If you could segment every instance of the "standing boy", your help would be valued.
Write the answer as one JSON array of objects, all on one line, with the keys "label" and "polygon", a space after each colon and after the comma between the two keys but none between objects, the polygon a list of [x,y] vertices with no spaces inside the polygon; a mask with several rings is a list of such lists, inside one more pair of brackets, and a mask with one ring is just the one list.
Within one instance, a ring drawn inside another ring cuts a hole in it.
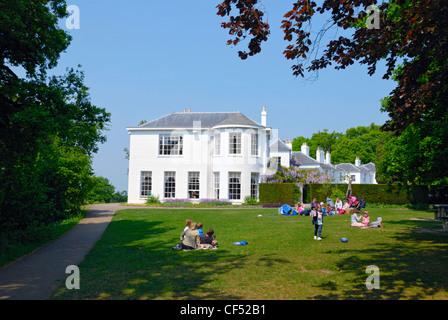
[{"label": "standing boy", "polygon": [[313,210],[312,210],[311,214],[312,218],[312,222],[315,228],[314,233],[314,239],[319,241],[322,240],[321,235],[323,224],[323,214],[321,211]]}]

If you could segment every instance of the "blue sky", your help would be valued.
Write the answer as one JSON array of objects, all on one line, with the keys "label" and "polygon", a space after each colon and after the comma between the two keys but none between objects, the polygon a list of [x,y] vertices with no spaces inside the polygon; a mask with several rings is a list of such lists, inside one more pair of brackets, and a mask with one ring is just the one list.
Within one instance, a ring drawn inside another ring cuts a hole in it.
[{"label": "blue sky", "polygon": [[[71,44],[61,56],[58,66],[53,72],[61,75],[67,68],[81,66],[80,70],[85,71],[85,84],[89,87],[92,103],[112,113],[110,130],[106,132],[107,142],[101,145],[93,160],[93,167],[96,175],[108,178],[118,191],[127,190],[127,173],[128,163],[122,150],[130,145],[126,127],[135,126],[142,120],[149,121],[172,112],[183,112],[184,108],[191,108],[192,112],[211,111],[239,111],[259,123],[262,106],[266,105],[268,126],[279,130],[279,137],[285,140],[301,136],[310,137],[313,133],[324,130],[343,132],[349,128],[374,123],[380,125],[388,119],[387,115],[380,112],[380,99],[388,95],[395,85],[392,81],[381,79],[384,66],[379,66],[379,72],[372,77],[367,74],[367,66],[355,65],[345,70],[328,69],[319,72],[319,78],[315,81],[305,81],[292,75],[291,67],[293,62],[284,58],[283,52],[288,43],[284,41],[280,27],[283,14],[291,8],[292,1],[265,0],[264,4],[269,14],[271,33],[269,41],[263,44],[261,53],[244,61],[238,58],[237,52],[246,48],[245,43],[241,46],[233,47],[226,45],[229,35],[220,26],[224,19],[216,14],[219,0],[172,0],[168,1],[142,0],[67,0],[67,5],[76,5],[80,11],[80,29],[67,30],[73,37]],[[65,21],[61,21],[61,27],[65,29]]]}]

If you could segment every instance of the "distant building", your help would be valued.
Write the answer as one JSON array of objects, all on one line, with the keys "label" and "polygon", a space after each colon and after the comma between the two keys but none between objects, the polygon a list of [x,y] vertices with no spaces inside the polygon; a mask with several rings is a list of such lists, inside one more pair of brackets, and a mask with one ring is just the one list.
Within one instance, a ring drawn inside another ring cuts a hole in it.
[{"label": "distant building", "polygon": [[321,172],[325,172],[330,173],[334,180],[333,183],[348,183],[350,177],[353,184],[376,184],[376,168],[374,163],[361,164],[359,157],[356,158],[354,164],[348,163],[332,164],[330,151],[325,153],[323,149],[319,148],[316,151],[316,159],[312,158],[309,154],[309,147],[305,142],[301,147],[301,151],[292,151],[292,145],[290,141],[286,141],[286,143],[279,139],[270,144],[271,156],[276,162],[282,166],[287,167],[295,165],[295,161],[300,162],[300,168],[308,170],[315,169]]}]

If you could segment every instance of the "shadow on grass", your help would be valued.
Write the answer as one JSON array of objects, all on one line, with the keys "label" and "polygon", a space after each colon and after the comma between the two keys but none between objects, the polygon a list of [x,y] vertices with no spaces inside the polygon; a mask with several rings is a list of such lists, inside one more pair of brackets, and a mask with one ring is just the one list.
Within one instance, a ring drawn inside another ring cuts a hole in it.
[{"label": "shadow on grass", "polygon": [[[441,224],[435,221],[421,220],[404,220],[400,221],[391,221],[387,224],[393,228],[398,227],[397,232],[390,236],[396,240],[392,244],[377,243],[366,249],[332,251],[328,254],[340,253],[351,254],[348,258],[341,260],[337,265],[342,271],[354,274],[356,284],[348,286],[347,290],[340,288],[332,281],[315,286],[325,289],[329,293],[310,297],[314,299],[387,299],[395,300],[400,299],[448,299],[448,232],[441,231]],[[380,289],[367,289],[366,281],[371,273],[366,273],[366,268],[371,265],[379,267],[380,277]]]},{"label": "shadow on grass", "polygon": [[[132,300],[149,299],[185,299],[189,300],[204,299],[239,299],[243,297],[222,292],[217,288],[225,287],[225,274],[233,269],[244,267],[244,255],[238,254],[232,254],[227,250],[220,248],[216,250],[200,250],[191,252],[171,250],[180,241],[177,229],[165,228],[166,223],[162,221],[132,220],[122,220],[118,219],[112,221],[102,238],[87,256],[84,262],[80,264],[80,290],[68,290],[61,286],[53,295],[51,299],[108,299],[115,300],[128,299]],[[265,258],[263,263],[270,263]],[[214,280],[214,285],[208,285]]]}]

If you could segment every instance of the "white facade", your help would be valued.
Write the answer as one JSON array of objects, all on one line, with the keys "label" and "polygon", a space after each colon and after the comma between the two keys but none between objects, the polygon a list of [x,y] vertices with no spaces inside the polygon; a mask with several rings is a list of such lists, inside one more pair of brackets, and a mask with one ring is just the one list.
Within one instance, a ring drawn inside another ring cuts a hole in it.
[{"label": "white facade", "polygon": [[169,199],[188,199],[194,202],[203,199],[220,199],[229,200],[234,203],[242,203],[248,195],[258,199],[258,185],[263,175],[277,167],[268,162],[273,161],[282,166],[289,167],[293,164],[292,158],[299,162],[302,169],[314,169],[332,174],[335,183],[347,183],[350,176],[353,183],[375,183],[375,165],[371,163],[362,166],[358,158],[355,164],[332,164],[330,152],[325,154],[319,147],[314,160],[309,154],[309,147],[304,143],[300,152],[292,152],[291,140],[284,142],[279,139],[270,140],[277,132],[266,126],[267,120],[266,107],[262,108],[260,124],[237,112],[194,112],[172,113],[139,126],[126,128],[130,136],[128,183],[128,203],[136,204],[145,203],[149,194],[156,196],[163,202]]},{"label": "white facade", "polygon": [[[164,201],[168,199],[190,199],[195,202],[201,199],[228,199],[232,202],[241,203],[247,195],[258,197],[258,184],[266,169],[269,156],[269,142],[270,128],[252,121],[240,113],[203,113],[186,112],[182,113],[173,113],[137,127],[127,128],[130,138],[129,174],[128,187],[128,203],[144,203],[149,193]],[[261,121],[266,123],[266,112],[264,108]]]}]

